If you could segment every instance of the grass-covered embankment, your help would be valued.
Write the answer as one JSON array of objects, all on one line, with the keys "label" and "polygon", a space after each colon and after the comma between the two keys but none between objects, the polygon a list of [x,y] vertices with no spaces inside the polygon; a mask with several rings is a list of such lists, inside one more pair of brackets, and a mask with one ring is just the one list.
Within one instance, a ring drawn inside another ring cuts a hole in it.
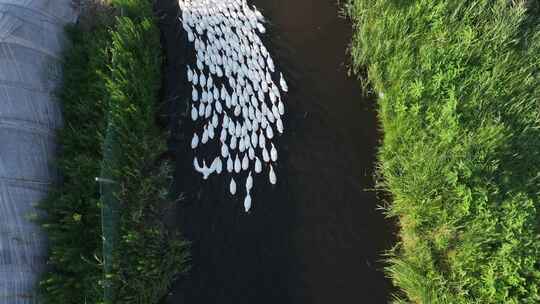
[{"label": "grass-covered embankment", "polygon": [[[49,236],[49,270],[40,282],[43,303],[101,303],[105,301],[115,303],[157,303],[165,295],[173,277],[186,271],[188,254],[186,243],[178,236],[169,234],[161,221],[163,210],[172,202],[167,193],[170,183],[170,165],[156,163],[159,154],[165,150],[165,134],[154,123],[161,77],[161,54],[158,30],[152,14],[151,0],[114,0],[111,5],[122,9],[123,17],[112,17],[111,10],[97,11],[89,18],[91,25],[81,23],[68,30],[72,45],[66,53],[64,68],[64,84],[58,95],[63,107],[65,126],[58,134],[61,149],[58,165],[64,179],[40,206],[47,214],[42,223]],[[116,223],[112,223],[117,236],[114,242],[107,280],[112,286],[109,299],[104,299],[104,261],[102,249],[101,208],[104,204],[96,178],[105,172],[114,182],[114,197],[118,202],[119,216]]]},{"label": "grass-covered embankment", "polygon": [[379,186],[393,196],[387,210],[389,215],[398,217],[400,226],[400,242],[389,256],[387,272],[398,288],[397,303],[540,303],[540,69],[540,19],[539,4],[534,1],[456,1],[434,0],[403,1],[381,0],[351,0],[348,9],[355,22],[352,56],[357,70],[367,66],[370,81],[376,91],[382,93],[379,99],[379,115],[384,136],[379,155]]}]

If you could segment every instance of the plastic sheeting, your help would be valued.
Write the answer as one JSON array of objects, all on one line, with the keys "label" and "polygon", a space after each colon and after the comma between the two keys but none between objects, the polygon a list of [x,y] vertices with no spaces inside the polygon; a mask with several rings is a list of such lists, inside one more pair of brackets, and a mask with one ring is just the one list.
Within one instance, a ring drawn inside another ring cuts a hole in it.
[{"label": "plastic sheeting", "polygon": [[37,212],[34,207],[46,195],[48,186],[55,181],[57,173],[52,165],[55,148],[54,130],[61,125],[60,109],[53,92],[59,83],[61,68],[60,56],[64,42],[64,27],[66,23],[74,21],[76,16],[76,10],[71,0],[0,0],[0,303],[4,304],[37,303],[35,287],[46,261],[46,236],[29,218]]}]

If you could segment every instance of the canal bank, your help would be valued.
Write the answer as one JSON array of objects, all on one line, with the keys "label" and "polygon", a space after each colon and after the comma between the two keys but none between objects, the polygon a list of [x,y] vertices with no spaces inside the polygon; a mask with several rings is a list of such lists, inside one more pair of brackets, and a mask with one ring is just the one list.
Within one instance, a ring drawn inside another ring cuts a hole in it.
[{"label": "canal bank", "polygon": [[540,95],[540,1],[409,1],[397,6],[394,0],[373,1],[354,0],[349,2],[349,14],[355,21],[355,33],[352,45],[355,67],[369,68],[369,79],[375,90],[385,94],[378,102],[380,118],[384,136],[379,155],[380,185],[392,194],[392,202],[386,211],[399,220],[399,241],[388,260],[386,271],[400,291],[396,296],[398,302],[431,303],[540,303],[540,230],[540,197],[537,192],[540,187],[539,122],[538,102]]}]

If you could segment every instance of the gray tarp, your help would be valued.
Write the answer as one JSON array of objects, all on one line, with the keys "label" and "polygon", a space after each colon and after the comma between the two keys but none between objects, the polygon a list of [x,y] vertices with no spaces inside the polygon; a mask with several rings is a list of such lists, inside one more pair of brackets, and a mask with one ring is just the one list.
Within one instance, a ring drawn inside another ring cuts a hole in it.
[{"label": "gray tarp", "polygon": [[52,93],[59,81],[61,69],[60,57],[64,39],[63,27],[66,23],[74,21],[76,10],[71,0],[0,0],[0,304],[36,303],[35,284],[45,264],[46,244],[45,234],[29,219],[36,212],[33,206],[46,195],[48,185],[56,179],[56,173],[52,163],[55,150],[54,130],[61,125],[59,106]]}]

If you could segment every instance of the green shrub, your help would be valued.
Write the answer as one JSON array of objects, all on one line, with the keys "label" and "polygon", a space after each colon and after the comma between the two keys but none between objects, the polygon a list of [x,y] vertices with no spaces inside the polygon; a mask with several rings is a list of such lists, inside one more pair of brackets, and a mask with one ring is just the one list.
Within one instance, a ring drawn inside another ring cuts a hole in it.
[{"label": "green shrub", "polygon": [[[40,205],[47,215],[40,222],[49,235],[50,255],[48,263],[51,268],[43,277],[40,285],[43,303],[103,303],[108,300],[114,303],[157,303],[166,294],[170,284],[175,277],[188,271],[188,245],[178,233],[170,233],[162,222],[164,212],[175,200],[167,195],[171,185],[171,164],[165,163],[157,164],[158,155],[165,150],[165,134],[154,125],[155,110],[161,79],[161,52],[157,27],[153,18],[149,0],[112,1],[123,8],[125,17],[117,17],[113,23],[108,20],[90,27],[76,26],[68,30],[72,45],[66,53],[64,68],[64,83],[59,95],[63,108],[65,127],[58,133],[61,150],[58,165],[64,179]],[[113,225],[118,238],[113,241],[112,261],[106,281],[104,275],[104,260],[101,221],[102,203],[99,185],[94,180],[106,170],[118,186],[114,196],[118,201],[120,216]],[[106,283],[111,283],[113,299],[104,298]]]},{"label": "green shrub", "polygon": [[112,34],[111,62],[110,73],[106,79],[107,87],[110,94],[109,122],[115,145],[119,150],[111,169],[114,180],[119,182],[121,190],[117,194],[120,203],[121,217],[119,227],[120,238],[114,252],[113,284],[114,288],[114,303],[157,303],[167,291],[174,276],[187,271],[187,244],[176,235],[169,235],[161,222],[163,208],[170,199],[167,194],[171,181],[171,167],[166,163],[157,167],[153,164],[161,152],[165,150],[165,135],[157,129],[154,123],[156,103],[156,93],[160,84],[161,57],[159,51],[159,33],[151,19],[145,17],[136,22],[126,16],[118,19],[116,31]]},{"label": "green shrub", "polygon": [[102,30],[89,33],[70,27],[67,34],[73,44],[65,54],[63,87],[58,95],[62,103],[65,125],[58,133],[59,146],[61,147],[61,156],[58,161],[58,168],[63,175],[63,182],[52,190],[47,199],[40,204],[46,215],[41,221],[43,226],[49,237],[49,257],[48,264],[51,270],[45,274],[41,282],[42,295],[44,303],[58,303],[59,299],[68,299],[65,303],[96,303],[102,294],[99,284],[102,278],[101,261],[100,217],[99,190],[93,179],[99,175],[100,167],[102,135],[105,127],[106,91],[99,71],[107,62],[102,50],[106,44],[108,34]]},{"label": "green shrub", "polygon": [[387,272],[400,291],[395,303],[540,303],[540,195],[540,119],[539,108],[540,86],[540,23],[538,3],[531,1],[481,0],[471,1],[433,1],[351,0],[347,9],[356,23],[351,53],[357,70],[364,66],[368,67],[368,77],[379,95],[379,115],[384,134],[383,144],[379,153],[379,187],[392,194],[392,201],[387,210],[389,215],[398,217],[400,222],[400,242],[390,254]]}]

